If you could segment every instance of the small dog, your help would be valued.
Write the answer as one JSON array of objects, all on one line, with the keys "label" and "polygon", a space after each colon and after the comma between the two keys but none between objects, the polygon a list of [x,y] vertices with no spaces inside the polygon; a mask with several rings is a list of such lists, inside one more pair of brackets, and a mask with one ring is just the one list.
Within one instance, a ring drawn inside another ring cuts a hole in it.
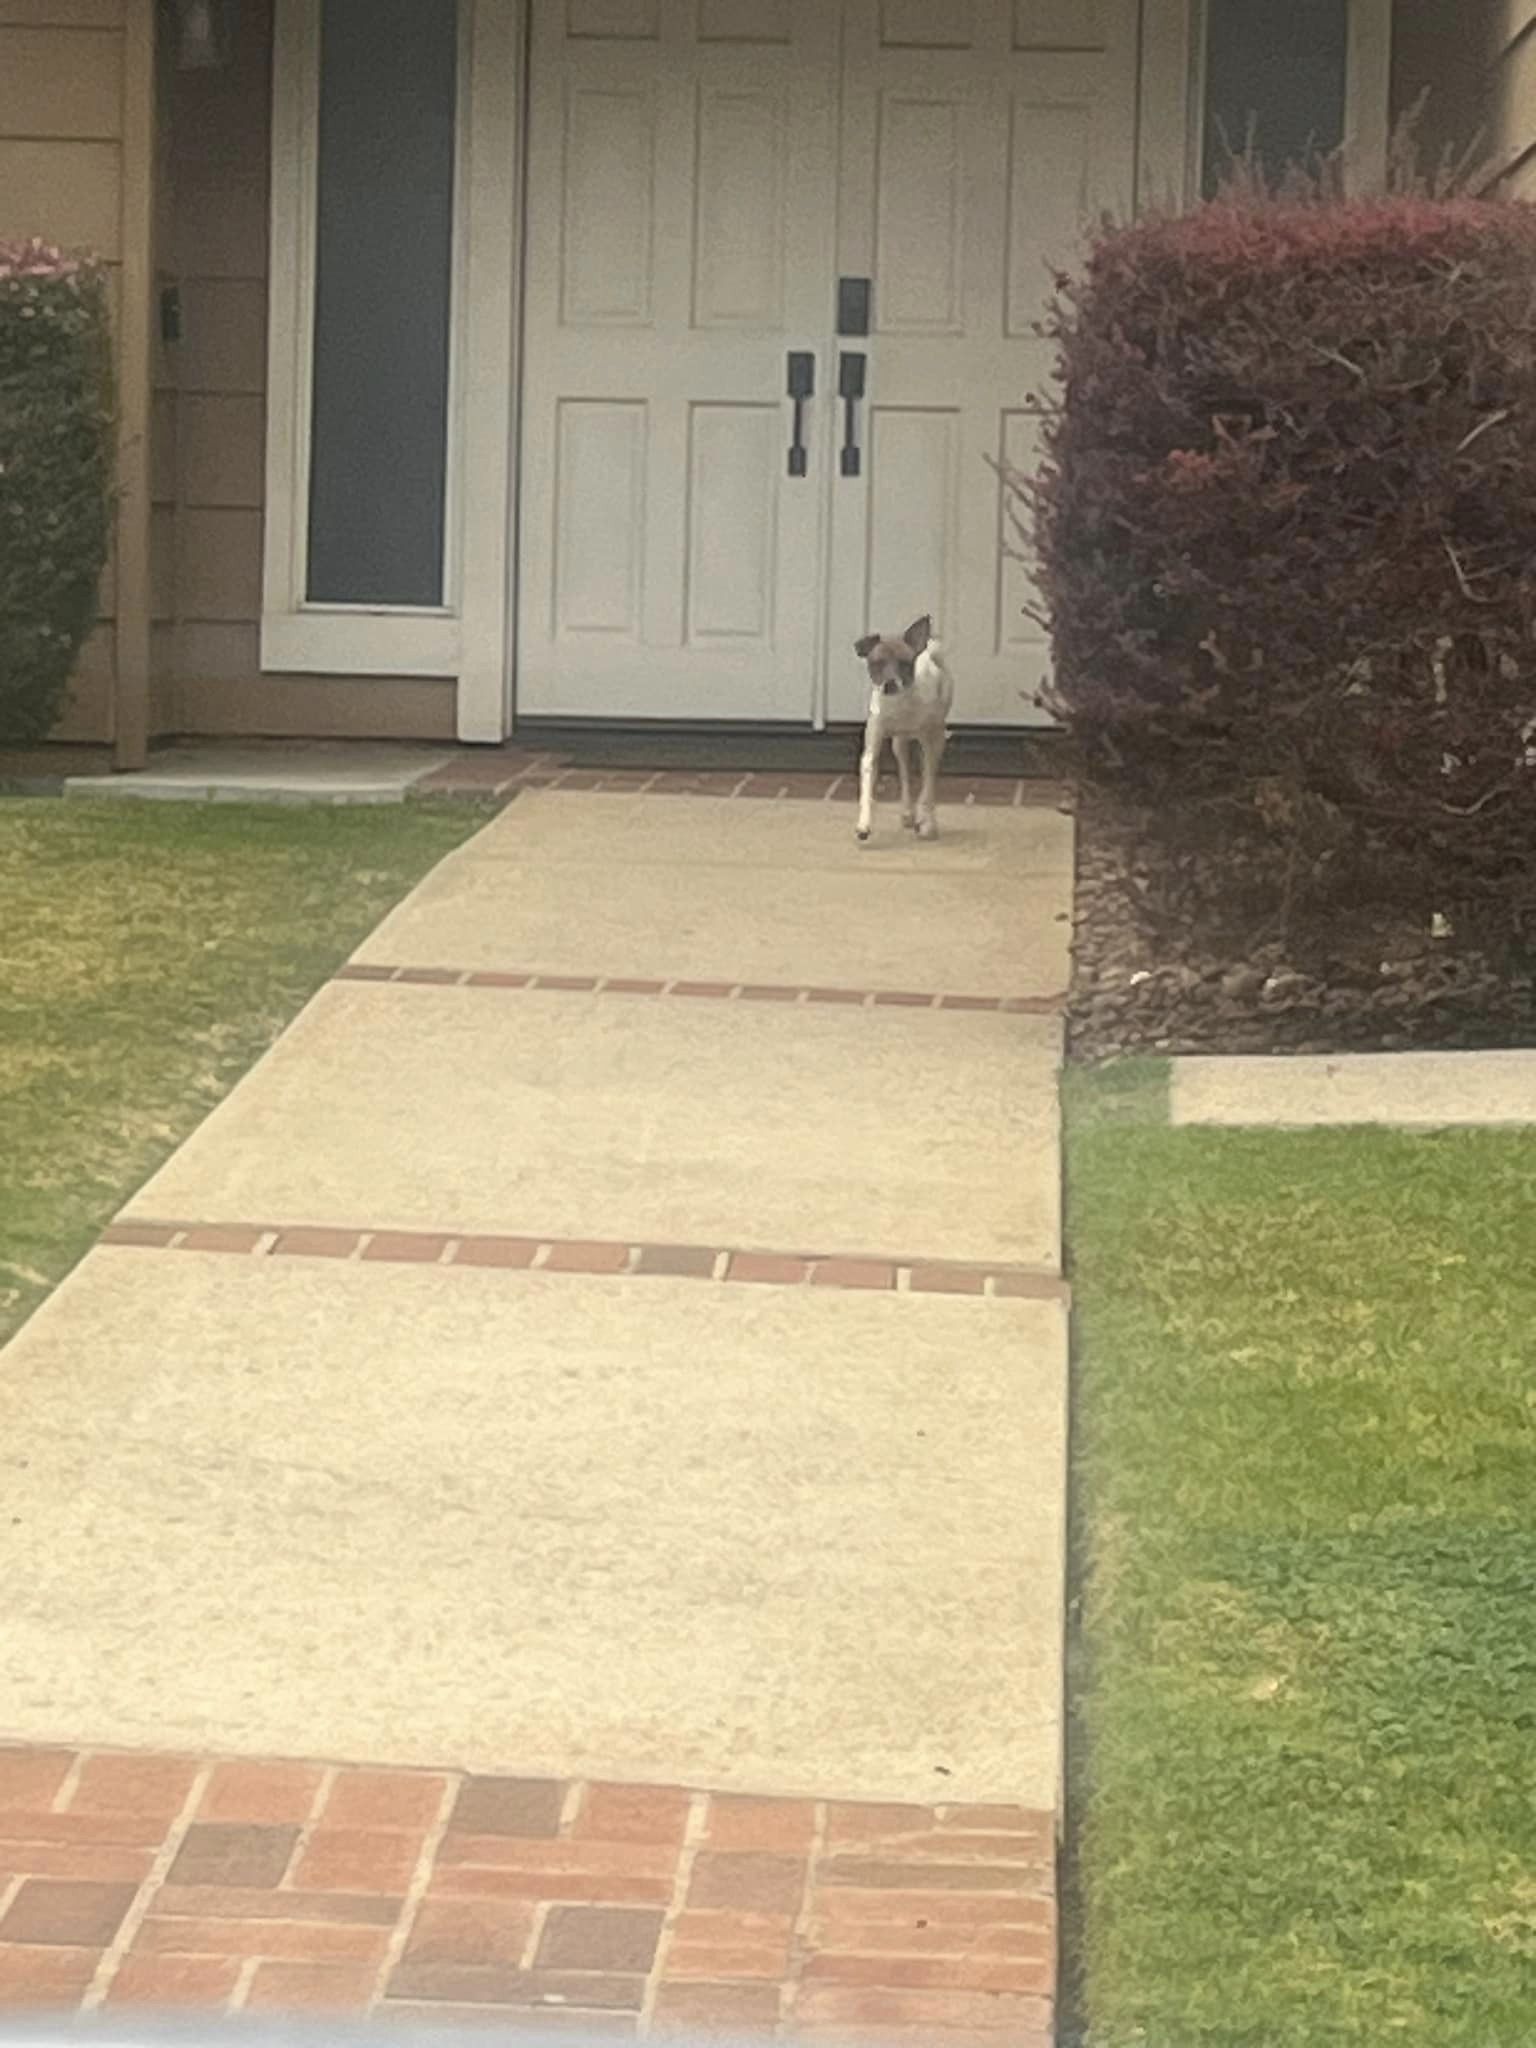
[{"label": "small dog", "polygon": [[[939,768],[947,740],[947,720],[954,696],[953,680],[937,641],[932,636],[932,618],[925,616],[913,623],[899,639],[870,633],[856,642],[855,651],[867,665],[872,687],[861,762],[857,839],[867,842],[872,829],[875,789],[883,744],[889,737],[896,759],[900,788],[902,824],[923,839],[936,837],[935,801]],[[921,789],[914,807],[911,756],[914,741],[922,754]]]}]

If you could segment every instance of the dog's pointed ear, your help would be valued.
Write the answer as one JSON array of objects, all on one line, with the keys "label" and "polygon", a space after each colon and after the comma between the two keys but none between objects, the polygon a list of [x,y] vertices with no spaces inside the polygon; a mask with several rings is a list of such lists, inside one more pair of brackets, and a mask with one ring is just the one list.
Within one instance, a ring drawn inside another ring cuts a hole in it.
[{"label": "dog's pointed ear", "polygon": [[915,654],[921,654],[928,646],[932,633],[932,621],[930,615],[925,615],[908,627],[903,637],[905,641]]},{"label": "dog's pointed ear", "polygon": [[875,634],[867,634],[854,643],[856,655],[861,659],[867,659],[878,643],[880,637]]}]

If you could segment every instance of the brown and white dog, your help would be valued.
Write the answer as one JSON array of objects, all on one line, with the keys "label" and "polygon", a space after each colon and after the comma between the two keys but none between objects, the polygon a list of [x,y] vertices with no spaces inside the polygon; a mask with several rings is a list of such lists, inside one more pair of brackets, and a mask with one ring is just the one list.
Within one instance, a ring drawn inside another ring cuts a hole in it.
[{"label": "brown and white dog", "polygon": [[[868,667],[871,691],[861,764],[857,838],[867,842],[872,829],[875,789],[883,744],[889,738],[896,759],[900,788],[902,824],[924,839],[936,837],[935,801],[939,768],[947,740],[947,720],[954,696],[953,680],[937,641],[933,638],[931,617],[923,616],[897,638],[870,633],[855,643],[855,651]],[[914,743],[921,751],[921,786],[914,805],[911,755]]]}]

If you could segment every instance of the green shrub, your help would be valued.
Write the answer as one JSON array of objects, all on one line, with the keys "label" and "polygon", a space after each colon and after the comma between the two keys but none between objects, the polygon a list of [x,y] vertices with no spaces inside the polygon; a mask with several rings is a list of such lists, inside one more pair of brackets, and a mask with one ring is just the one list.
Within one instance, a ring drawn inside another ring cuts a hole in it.
[{"label": "green shrub", "polygon": [[44,738],[59,719],[79,652],[97,617],[99,584],[107,553],[111,502],[111,396],[109,327],[104,279],[98,267],[35,241],[0,244],[0,742],[23,743]]}]

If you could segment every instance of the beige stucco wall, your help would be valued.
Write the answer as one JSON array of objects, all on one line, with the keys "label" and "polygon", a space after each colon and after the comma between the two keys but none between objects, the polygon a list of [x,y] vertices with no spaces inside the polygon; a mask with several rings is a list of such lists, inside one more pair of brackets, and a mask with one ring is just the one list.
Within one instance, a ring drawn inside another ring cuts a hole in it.
[{"label": "beige stucco wall", "polygon": [[[123,235],[123,0],[0,0],[0,237],[40,236],[69,248],[93,252],[111,265],[115,303],[119,301]],[[71,704],[57,736],[96,743],[112,739],[116,573],[109,567],[102,596],[102,620],[85,651]]]}]

